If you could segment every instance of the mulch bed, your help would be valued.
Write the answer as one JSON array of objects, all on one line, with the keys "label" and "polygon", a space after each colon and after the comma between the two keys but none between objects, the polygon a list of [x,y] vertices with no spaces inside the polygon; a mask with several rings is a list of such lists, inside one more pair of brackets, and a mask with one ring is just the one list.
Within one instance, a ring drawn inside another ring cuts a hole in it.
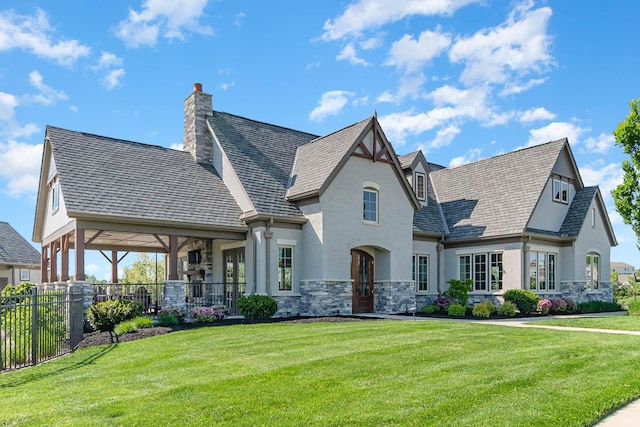
[{"label": "mulch bed", "polygon": [[[126,342],[164,334],[176,331],[207,327],[212,327],[239,324],[262,323],[271,323],[275,322],[286,323],[303,323],[326,322],[351,322],[377,320],[344,316],[335,316],[333,317],[308,317],[286,318],[274,318],[259,322],[250,322],[244,319],[228,319],[218,322],[210,324],[183,324],[172,326],[156,326],[149,328],[145,328],[119,336],[119,342]],[[82,348],[107,344],[112,344],[110,333],[97,331],[85,333],[81,342],[77,348]]]}]

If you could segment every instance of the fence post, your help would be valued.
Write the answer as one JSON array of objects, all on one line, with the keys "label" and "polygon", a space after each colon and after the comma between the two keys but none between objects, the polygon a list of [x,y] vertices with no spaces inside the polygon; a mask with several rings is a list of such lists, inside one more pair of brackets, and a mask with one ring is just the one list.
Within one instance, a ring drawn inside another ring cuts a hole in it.
[{"label": "fence post", "polygon": [[38,356],[38,290],[36,286],[32,290],[32,296],[31,294],[32,302],[31,306],[32,310],[32,319],[31,352],[31,364],[32,366],[37,364]]}]

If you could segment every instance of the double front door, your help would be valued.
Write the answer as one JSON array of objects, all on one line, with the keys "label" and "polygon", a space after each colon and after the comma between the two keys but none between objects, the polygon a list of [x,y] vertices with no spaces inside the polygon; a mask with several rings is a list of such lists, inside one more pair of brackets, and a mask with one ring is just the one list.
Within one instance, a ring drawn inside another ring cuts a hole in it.
[{"label": "double front door", "polygon": [[237,314],[236,302],[238,298],[244,295],[246,286],[245,267],[245,254],[244,247],[223,251],[224,267],[225,274],[224,281],[226,303],[232,314]]},{"label": "double front door", "polygon": [[353,294],[352,309],[353,313],[369,313],[374,311],[374,298],[373,294],[374,284],[374,258],[366,252],[354,248],[351,252],[352,259],[351,264],[351,274],[353,282]]}]

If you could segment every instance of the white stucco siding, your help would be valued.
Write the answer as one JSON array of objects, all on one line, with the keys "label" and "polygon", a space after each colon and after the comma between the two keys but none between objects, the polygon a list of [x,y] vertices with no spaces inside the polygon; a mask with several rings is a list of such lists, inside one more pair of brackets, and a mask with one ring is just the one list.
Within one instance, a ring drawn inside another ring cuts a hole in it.
[{"label": "white stucco siding", "polygon": [[564,203],[553,200],[553,178],[550,178],[547,182],[529,221],[528,226],[529,228],[552,231],[558,232],[561,227],[568,210],[571,201],[575,194],[575,188],[572,181],[569,184],[569,203]]},{"label": "white stucco siding", "polygon": [[[602,215],[594,198],[591,203],[574,246],[574,251],[575,267],[572,273],[573,277],[568,277],[567,280],[586,280],[586,255],[590,253],[595,253],[599,255],[599,281],[610,281],[609,273],[610,269],[610,255],[611,247],[602,218]],[[592,210],[595,210],[594,220],[596,224],[592,225]]]},{"label": "white stucco siding", "polygon": [[[411,280],[412,230],[414,209],[391,165],[383,162],[374,162],[370,160],[352,156],[339,172],[325,192],[321,196],[323,249],[322,268],[323,278],[334,280],[350,279],[351,248],[369,246],[389,252],[388,261],[388,269],[382,266],[376,266],[376,280]],[[378,190],[378,224],[371,224],[363,222],[363,194],[364,186],[375,185]],[[379,273],[389,277],[379,277]]]},{"label": "white stucco siding", "polygon": [[315,203],[298,207],[308,221],[303,225],[301,243],[299,253],[299,258],[301,262],[300,271],[300,280],[319,280],[323,278],[323,213],[319,203]]},{"label": "white stucco siding", "polygon": [[438,259],[437,242],[423,241],[413,241],[413,254],[418,255],[427,255],[429,260],[428,263],[428,292],[419,292],[422,293],[437,293],[438,289]]},{"label": "white stucco siding", "polygon": [[48,189],[47,199],[45,208],[45,212],[43,221],[42,236],[41,236],[43,240],[58,230],[72,221],[72,220],[68,215],[64,199],[63,188],[61,188],[59,194],[59,202],[58,209],[54,212],[52,209],[52,193],[51,189]]}]

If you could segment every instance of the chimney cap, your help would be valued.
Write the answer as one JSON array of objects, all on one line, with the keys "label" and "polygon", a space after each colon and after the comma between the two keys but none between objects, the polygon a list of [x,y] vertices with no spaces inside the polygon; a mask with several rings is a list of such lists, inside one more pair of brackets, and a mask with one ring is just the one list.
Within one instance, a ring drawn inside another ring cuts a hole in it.
[{"label": "chimney cap", "polygon": [[202,92],[202,84],[200,83],[194,83],[194,91],[198,92]]}]

